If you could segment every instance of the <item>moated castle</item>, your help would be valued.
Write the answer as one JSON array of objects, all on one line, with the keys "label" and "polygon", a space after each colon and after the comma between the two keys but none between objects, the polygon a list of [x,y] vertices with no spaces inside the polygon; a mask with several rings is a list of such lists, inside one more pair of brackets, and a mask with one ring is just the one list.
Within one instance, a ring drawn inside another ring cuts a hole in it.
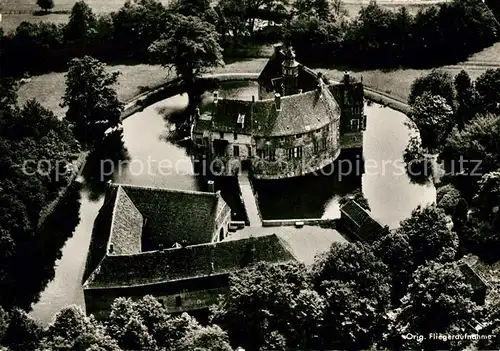
[{"label": "moated castle", "polygon": [[203,158],[212,163],[219,175],[236,175],[242,169],[249,169],[253,177],[260,179],[276,179],[300,176],[316,171],[329,165],[339,156],[341,150],[362,148],[366,119],[363,106],[363,83],[354,81],[346,72],[341,83],[330,83],[321,74],[317,74],[307,67],[297,62],[292,48],[284,48],[278,44],[273,55],[258,78],[259,90],[257,101],[254,96],[251,101],[220,99],[216,91],[212,105],[204,113],[195,115],[192,131],[192,139],[197,150],[196,157]]}]

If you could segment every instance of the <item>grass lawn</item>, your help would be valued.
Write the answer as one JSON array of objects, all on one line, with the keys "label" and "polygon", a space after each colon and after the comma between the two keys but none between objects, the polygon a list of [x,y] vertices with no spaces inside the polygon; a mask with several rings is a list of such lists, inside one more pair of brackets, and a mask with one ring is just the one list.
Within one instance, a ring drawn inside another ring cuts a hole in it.
[{"label": "grass lawn", "polygon": [[[168,71],[157,65],[150,65],[140,64],[138,65],[120,65],[108,66],[108,71],[121,71],[116,89],[120,100],[124,102],[139,94],[144,87],[155,87],[166,81]],[[35,98],[45,107],[51,110],[59,116],[63,116],[65,111],[60,106],[65,89],[65,73],[61,72],[56,72],[32,77],[31,82],[25,84],[20,87],[18,94],[20,103],[23,103],[29,99]],[[267,61],[266,57],[257,59],[241,60],[234,62],[213,70],[214,73],[228,73],[232,72],[251,73],[256,73],[262,70]]]},{"label": "grass lawn", "polygon": [[[432,69],[396,69],[392,70],[361,70],[350,73],[359,79],[363,78],[364,85],[389,94],[402,101],[406,102],[410,92],[412,82],[417,78],[421,76],[429,73]],[[500,41],[480,52],[473,54],[470,58],[463,62],[452,65],[443,66],[439,68],[449,72],[453,77],[463,69],[467,71],[473,81],[488,69],[493,69],[500,68]],[[326,68],[321,68],[320,71],[324,72],[326,76],[334,80],[340,80],[343,76],[344,69]]]},{"label": "grass lawn", "polygon": [[[392,95],[397,99],[406,102],[410,92],[412,82],[419,77],[429,73],[432,69],[397,69],[395,70],[368,70],[351,72],[352,75],[359,79],[363,78],[363,83],[367,86],[379,91]],[[483,67],[476,69],[470,69],[470,67],[457,65],[458,66],[446,66],[441,68],[454,76],[459,73],[462,68],[468,72],[472,79],[476,78],[484,72],[488,68],[494,67]],[[335,69],[317,69],[333,80],[340,80],[343,76],[344,71]]]}]

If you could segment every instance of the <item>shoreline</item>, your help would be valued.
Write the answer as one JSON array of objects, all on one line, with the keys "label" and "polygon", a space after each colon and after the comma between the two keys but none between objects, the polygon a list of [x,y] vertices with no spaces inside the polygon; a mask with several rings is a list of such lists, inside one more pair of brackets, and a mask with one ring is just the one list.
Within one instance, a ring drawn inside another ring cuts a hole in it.
[{"label": "shoreline", "polygon": [[[138,112],[142,111],[151,105],[165,99],[184,92],[184,85],[177,79],[175,79],[149,89],[124,102],[125,106],[121,116],[122,121]],[[37,226],[38,229],[43,225],[47,217],[52,213],[66,193],[74,180],[82,170],[91,151],[87,150],[80,153],[75,163],[75,171],[67,185],[60,190],[58,196],[53,200],[41,211]],[[393,96],[376,90],[363,85],[364,91],[364,97],[369,100],[407,115],[410,110],[410,106]],[[249,81],[258,79],[259,73],[245,72],[247,73],[222,73],[206,74],[201,77],[198,82],[207,88],[217,83],[235,81]]]}]

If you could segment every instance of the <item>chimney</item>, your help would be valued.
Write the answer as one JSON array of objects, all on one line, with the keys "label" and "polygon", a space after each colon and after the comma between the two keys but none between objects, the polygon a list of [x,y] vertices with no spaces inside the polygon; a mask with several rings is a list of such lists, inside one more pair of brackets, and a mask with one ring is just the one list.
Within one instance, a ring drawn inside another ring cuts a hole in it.
[{"label": "chimney", "polygon": [[113,254],[114,250],[114,248],[113,244],[110,244],[109,247],[108,252],[109,254]]},{"label": "chimney", "polygon": [[283,46],[282,44],[275,44],[274,47],[275,53],[279,53],[281,50]]},{"label": "chimney", "polygon": [[281,111],[281,95],[279,93],[275,93],[275,103],[276,109],[277,111]]},{"label": "chimney", "polygon": [[216,104],[218,101],[218,91],[214,91],[213,96],[214,94],[214,103]]},{"label": "chimney", "polygon": [[348,71],[345,71],[344,74],[344,82],[345,84],[349,84],[350,82],[350,75]]},{"label": "chimney", "polygon": [[209,180],[207,183],[208,187],[208,192],[213,193],[215,193],[215,189],[214,182],[213,180]]},{"label": "chimney", "polygon": [[200,111],[198,107],[195,109],[195,118],[198,119],[199,119],[200,115]]},{"label": "chimney", "polygon": [[299,89],[298,93],[301,94],[302,94],[302,91],[304,90],[300,89]]}]

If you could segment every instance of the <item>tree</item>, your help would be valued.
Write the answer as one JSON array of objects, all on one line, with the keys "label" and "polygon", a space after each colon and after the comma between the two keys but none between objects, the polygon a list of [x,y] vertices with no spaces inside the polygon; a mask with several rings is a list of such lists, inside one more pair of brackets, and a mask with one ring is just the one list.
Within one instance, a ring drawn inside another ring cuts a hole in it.
[{"label": "tree", "polygon": [[386,327],[386,313],[389,306],[390,294],[390,278],[388,274],[388,268],[379,258],[375,256],[370,248],[358,243],[333,243],[329,251],[318,257],[311,270],[312,278],[316,289],[325,300],[326,304],[324,322],[322,334],[323,347],[327,349],[365,349],[382,339],[382,335]]},{"label": "tree", "polygon": [[461,199],[461,195],[459,191],[451,184],[447,184],[437,189],[436,201],[438,207],[443,209],[447,215],[453,215],[460,199]]},{"label": "tree", "polygon": [[451,108],[441,96],[431,95],[427,92],[424,92],[423,94],[417,97],[411,107],[410,117],[417,127],[422,140],[422,146],[431,150],[434,150],[443,146],[447,136],[451,129],[453,120],[453,112]]},{"label": "tree", "polygon": [[239,24],[244,25],[245,33],[238,33],[241,40],[241,34],[248,34],[252,36],[256,28],[256,20],[260,18],[263,19],[267,19],[274,16],[280,18],[287,17],[288,0],[247,0],[243,1],[233,0],[222,0],[219,4],[222,13],[226,20],[232,23],[231,29],[242,28],[236,25]]},{"label": "tree", "polygon": [[458,128],[462,128],[466,124],[474,117],[477,112],[476,99],[476,91],[474,86],[468,74],[464,69],[455,76],[454,85],[456,93],[457,108],[456,115],[456,119]]},{"label": "tree", "polygon": [[476,79],[475,85],[478,95],[479,104],[482,108],[482,113],[487,113],[500,114],[500,69],[489,69]]},{"label": "tree", "polygon": [[54,7],[54,1],[52,0],[37,0],[37,4],[42,10],[46,11],[46,12]]},{"label": "tree", "polygon": [[500,170],[494,172],[490,172],[484,175],[478,184],[479,188],[477,193],[473,200],[473,203],[478,211],[475,212],[482,220],[495,223],[498,222],[498,226],[500,230]]},{"label": "tree", "polygon": [[82,54],[86,54],[88,49],[91,45],[97,33],[97,19],[89,5],[82,0],[78,0],[74,5],[71,12],[69,21],[65,28],[64,39],[65,43],[74,47]]},{"label": "tree", "polygon": [[0,344],[4,337],[6,332],[9,325],[9,316],[7,312],[1,307],[0,308]]},{"label": "tree", "polygon": [[87,317],[82,309],[76,305],[72,305],[64,308],[56,314],[53,324],[48,325],[41,343],[46,349],[55,350],[86,350],[90,349],[101,350],[119,350],[117,342],[107,334],[105,327],[94,319],[93,316]]},{"label": "tree", "polygon": [[230,346],[227,334],[218,326],[216,325],[212,326],[202,327],[190,330],[178,341],[177,350],[182,351],[189,351],[193,350],[200,351],[233,351],[232,347]]},{"label": "tree", "polygon": [[248,349],[271,348],[275,347],[277,342],[290,349],[317,349],[324,303],[322,298],[313,290],[307,280],[307,275],[304,265],[297,263],[291,263],[280,265],[272,265],[261,263],[252,268],[231,275],[228,296],[220,301],[219,305],[213,308],[213,321],[223,325],[228,332],[233,343]]},{"label": "tree", "polygon": [[125,349],[137,350],[142,349],[152,349],[156,348],[156,343],[149,331],[142,318],[136,309],[136,304],[129,298],[116,298],[111,307],[111,312],[109,318],[108,331],[111,336],[117,340],[120,348]]},{"label": "tree", "polygon": [[412,246],[410,244],[410,239],[406,234],[397,232],[390,232],[389,234],[379,239],[375,244],[374,252],[387,266],[391,272],[392,282],[392,304],[396,306],[400,305],[400,299],[406,292],[410,278],[415,268],[414,253]]},{"label": "tree", "polygon": [[500,116],[492,115],[485,116],[479,116],[475,118],[461,130],[457,128],[453,129],[449,136],[445,147],[442,153],[442,158],[455,165],[454,172],[456,173],[465,172],[468,176],[467,186],[471,187],[475,178],[476,182],[482,175],[500,168],[500,155],[498,151],[500,148]]},{"label": "tree", "polygon": [[[474,321],[478,316],[479,309],[472,299],[473,291],[458,268],[454,263],[444,264],[432,263],[418,269],[414,275],[407,294],[403,299],[402,306],[396,311],[392,326],[392,330],[396,345],[392,345],[396,349],[445,349],[462,350],[471,341],[440,341],[429,337],[430,333],[452,334],[463,334],[474,333]],[[409,339],[405,340],[401,338],[408,333],[425,336],[421,342]]]},{"label": "tree", "polygon": [[293,16],[301,18],[316,18],[325,21],[331,21],[335,22],[344,19],[347,15],[347,11],[344,5],[341,1],[337,0],[333,1],[321,0],[298,0],[293,3],[294,12]]},{"label": "tree", "polygon": [[141,60],[145,60],[149,57],[148,48],[153,42],[159,39],[163,35],[167,33],[173,22],[171,16],[166,8],[159,1],[153,0],[147,0],[133,1],[128,0],[117,12],[112,14],[114,30],[113,35],[113,41],[118,49],[117,58],[133,58]]},{"label": "tree", "polygon": [[85,56],[84,58],[71,60],[69,70],[66,76],[66,91],[63,97],[63,102],[62,106],[67,107],[66,119],[73,124],[76,139],[88,147],[94,147],[104,139],[106,131],[117,127],[121,120],[121,114],[123,110],[123,104],[119,102],[116,92],[112,87],[117,81],[119,73],[108,73],[104,64],[89,56]]},{"label": "tree", "polygon": [[184,16],[189,16],[198,17],[204,21],[208,22],[215,25],[217,21],[218,17],[209,0],[174,0],[170,5],[171,10],[174,12]]},{"label": "tree", "polygon": [[409,105],[413,105],[418,97],[422,95],[426,92],[433,96],[438,95],[445,99],[447,104],[453,108],[454,96],[454,89],[452,76],[447,72],[439,70],[432,70],[428,75],[420,77],[414,80],[411,87],[411,91],[408,100]]},{"label": "tree", "polygon": [[431,156],[427,154],[422,146],[421,138],[417,136],[412,136],[409,141],[407,146],[405,148],[403,155],[403,160],[405,161],[406,171],[407,174],[412,181],[419,183],[423,183],[427,182],[432,174],[432,160]]},{"label": "tree", "polygon": [[406,235],[413,250],[415,268],[430,261],[444,262],[451,261],[455,256],[458,245],[458,235],[449,229],[447,219],[444,211],[432,205],[425,207],[418,207],[412,212],[411,217],[402,221],[397,231],[400,235]]},{"label": "tree", "polygon": [[169,33],[164,35],[150,46],[149,50],[155,61],[170,69],[175,68],[178,77],[182,80],[186,87],[190,100],[191,107],[194,108],[195,98],[195,81],[205,72],[210,68],[223,65],[222,50],[219,44],[219,35],[212,24],[201,21],[194,17],[187,17],[179,15],[173,19],[175,24]]},{"label": "tree", "polygon": [[35,350],[39,345],[40,339],[42,332],[42,328],[36,324],[36,322],[25,312],[19,309],[15,308],[9,312],[10,319],[9,324],[5,332],[2,342],[3,345],[8,347],[9,350]]}]

